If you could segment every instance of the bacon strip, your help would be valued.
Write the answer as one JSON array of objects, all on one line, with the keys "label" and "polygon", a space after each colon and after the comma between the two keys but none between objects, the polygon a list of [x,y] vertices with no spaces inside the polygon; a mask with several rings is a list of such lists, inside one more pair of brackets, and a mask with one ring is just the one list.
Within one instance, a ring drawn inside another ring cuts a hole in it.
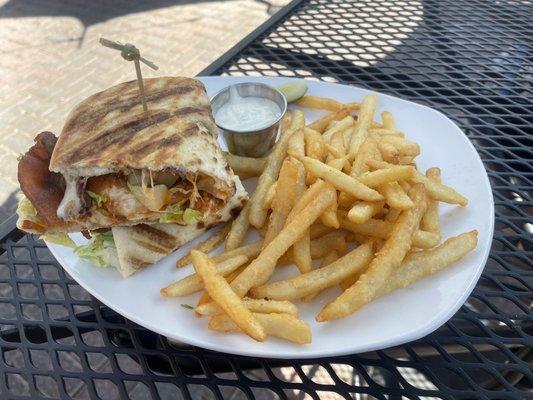
[{"label": "bacon strip", "polygon": [[51,156],[57,140],[56,136],[50,132],[40,132],[34,140],[35,143],[21,159],[18,165],[18,179],[22,191],[36,209],[40,217],[50,226],[64,225],[64,221],[60,220],[57,216],[57,209],[64,195],[65,187],[65,181],[61,174],[49,171],[49,165]]}]

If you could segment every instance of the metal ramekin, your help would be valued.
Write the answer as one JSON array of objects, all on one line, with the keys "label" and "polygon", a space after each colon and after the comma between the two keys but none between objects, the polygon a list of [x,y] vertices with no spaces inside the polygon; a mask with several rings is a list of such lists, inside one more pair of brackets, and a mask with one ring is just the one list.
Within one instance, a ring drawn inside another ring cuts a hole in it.
[{"label": "metal ramekin", "polygon": [[[248,82],[231,85],[218,92],[211,100],[211,104],[216,123],[223,133],[229,152],[237,155],[251,157],[262,157],[270,150],[275,143],[280,123],[287,109],[287,103],[285,98],[277,89],[262,83]],[[230,87],[235,87],[238,94],[242,97],[261,97],[271,100],[277,104],[281,112],[279,118],[270,125],[259,130],[251,131],[241,131],[228,129],[216,121],[216,114],[218,110],[223,104],[230,99]]]}]

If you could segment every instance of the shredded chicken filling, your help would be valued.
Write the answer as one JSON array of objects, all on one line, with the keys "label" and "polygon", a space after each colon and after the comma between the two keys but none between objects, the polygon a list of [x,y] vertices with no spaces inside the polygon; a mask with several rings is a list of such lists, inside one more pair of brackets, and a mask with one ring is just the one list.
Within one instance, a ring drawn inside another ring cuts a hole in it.
[{"label": "shredded chicken filling", "polygon": [[[140,218],[157,218],[161,214],[167,212],[178,214],[188,209],[196,211],[203,215],[215,213],[224,207],[225,202],[231,193],[217,189],[209,182],[210,178],[193,179],[191,176],[181,177],[168,171],[153,173],[139,173],[135,172],[127,175],[121,174],[110,174],[88,178],[86,190],[92,202],[89,211],[100,208],[111,214],[114,218],[131,220]],[[178,217],[175,222],[181,222]]]},{"label": "shredded chicken filling", "polygon": [[32,208],[33,217],[22,220],[22,228],[41,231],[49,227],[66,227],[75,221],[88,221],[94,226],[142,220],[151,221],[186,223],[201,222],[203,217],[217,212],[222,209],[233,193],[227,188],[219,188],[214,179],[204,175],[195,176],[188,174],[183,176],[171,168],[160,171],[131,171],[127,174],[109,174],[87,178],[69,179],[69,186],[62,175],[48,171],[50,158],[56,143],[56,138],[51,132],[43,132],[36,137],[34,146],[24,155],[19,163],[18,176],[22,190]]}]

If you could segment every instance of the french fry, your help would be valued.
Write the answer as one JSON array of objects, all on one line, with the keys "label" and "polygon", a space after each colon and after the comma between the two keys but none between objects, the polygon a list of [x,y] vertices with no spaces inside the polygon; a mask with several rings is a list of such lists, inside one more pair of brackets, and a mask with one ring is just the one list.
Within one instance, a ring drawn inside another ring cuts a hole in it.
[{"label": "french fry", "polygon": [[266,164],[266,157],[262,158],[258,158],[246,157],[235,155],[228,152],[224,152],[225,158],[232,170],[242,179],[246,179],[252,177],[256,177],[260,175],[264,169]]},{"label": "french fry", "polygon": [[349,164],[348,160],[349,156],[347,155],[341,158],[331,159],[327,162],[327,165],[331,167],[340,171],[342,171],[347,165],[349,168]]},{"label": "french fry", "polygon": [[411,185],[408,181],[404,180],[403,181],[399,181],[397,182],[401,187],[405,193],[408,193],[411,187]]},{"label": "french fry", "polygon": [[[363,269],[348,277],[339,283],[339,285],[343,291],[346,290],[354,284],[365,271],[365,269]],[[365,243],[364,241],[360,243]]]},{"label": "french fry", "polygon": [[296,157],[305,156],[305,144],[304,129],[299,129],[290,137],[289,141],[287,153],[292,156]]},{"label": "french fry", "polygon": [[[318,160],[322,162],[326,155],[325,142],[321,134],[318,132],[309,128],[305,128],[304,132],[305,136],[305,154],[310,157]],[[316,179],[312,174],[308,172],[307,174],[306,181],[307,185],[311,185]]]},{"label": "french fry", "polygon": [[[198,274],[194,273],[186,277],[161,289],[160,292],[165,297],[170,297],[185,296],[193,293],[202,290],[204,286]],[[227,276],[232,272],[248,261],[248,257],[241,255],[224,261],[215,265],[215,267],[218,273],[223,276]]]},{"label": "french fry", "polygon": [[334,262],[340,258],[340,256],[337,251],[333,250],[332,250],[325,256],[321,264],[320,268],[322,268]]},{"label": "french fry", "polygon": [[334,200],[334,190],[330,187],[325,187],[301,212],[297,214],[267,246],[262,251],[256,259],[252,261],[249,265],[231,284],[232,288],[238,296],[243,297],[253,287],[258,286],[266,282],[272,274],[276,265],[278,259],[296,242]]},{"label": "french fry", "polygon": [[302,274],[290,279],[268,283],[252,289],[251,293],[254,298],[266,298],[278,300],[295,300],[321,291],[337,284],[347,277],[355,273],[366,266],[372,260],[372,244],[368,243],[358,247],[336,261],[322,268],[314,270],[305,274]]},{"label": "french fry", "polygon": [[380,152],[381,156],[383,160],[392,164],[399,164],[400,158],[400,153],[396,147],[390,143],[381,141],[378,141],[378,148]]},{"label": "french fry", "polygon": [[355,233],[354,232],[350,232],[346,237],[346,241],[349,242],[354,242],[358,244],[359,245],[373,240],[375,241],[376,239],[369,236],[364,235]]},{"label": "french fry", "polygon": [[247,263],[245,263],[239,267],[226,276],[224,276],[225,280],[229,283],[230,283],[247,267]]},{"label": "french fry", "polygon": [[[272,314],[265,314],[255,313],[254,315],[264,329],[267,335],[276,337],[290,341],[299,344],[306,344],[311,343],[312,337],[310,326],[308,324],[292,315],[271,313]],[[234,322],[225,314],[220,314],[212,317],[208,326],[210,330],[221,332],[240,332],[240,330]]]},{"label": "french fry", "polygon": [[367,137],[361,146],[354,159],[351,168],[350,172],[350,176],[357,178],[359,176],[364,173],[368,171],[368,167],[366,161],[373,158],[375,153],[380,150],[377,150],[377,144],[375,140],[371,137]]},{"label": "french fry", "polygon": [[375,215],[379,213],[383,210],[384,202],[382,201],[380,202],[359,202],[354,205],[349,211],[347,216],[349,220],[355,223],[363,223],[367,221]]},{"label": "french fry", "polygon": [[281,168],[278,181],[276,182],[277,188],[272,204],[272,212],[270,215],[267,232],[265,233],[264,246],[265,246],[279,233],[285,224],[286,219],[294,203],[296,195],[296,183],[298,171],[296,165],[290,159],[286,159]]},{"label": "french fry", "polygon": [[[288,301],[270,300],[263,299],[243,298],[242,301],[245,306],[253,313],[283,313],[295,316],[298,316],[298,308],[292,303]],[[205,303],[195,308],[199,316],[209,316],[216,315],[224,311],[218,306],[208,305],[210,303]]]},{"label": "french fry", "polygon": [[217,307],[216,305],[211,298],[208,293],[204,291],[202,295],[198,301],[197,306],[196,304],[195,311],[195,315],[199,317],[201,316],[196,310],[197,309],[201,306],[209,303],[213,304]]},{"label": "french fry", "polygon": [[354,126],[355,120],[349,115],[338,121],[333,121],[336,123],[331,123],[323,134],[323,137],[326,142],[329,142],[334,136],[340,132],[344,132],[348,129]]},{"label": "french fry", "polygon": [[389,208],[389,210],[385,217],[385,221],[391,222],[395,222],[399,216],[401,212],[401,210],[393,208]]},{"label": "french fry", "polygon": [[321,223],[316,223],[310,226],[310,237],[311,239],[315,239],[325,235],[333,231],[333,228],[329,227],[326,226]]},{"label": "french fry", "polygon": [[348,194],[344,192],[341,192],[338,197],[338,205],[340,208],[349,209],[355,204],[358,200],[354,198]]},{"label": "french fry", "polygon": [[322,109],[334,112],[341,110],[344,106],[343,104],[337,101],[330,98],[319,97],[313,96],[302,96],[299,100],[295,102],[296,105],[301,107],[315,109]]},{"label": "french fry", "polygon": [[414,159],[414,157],[410,156],[401,156],[399,159],[398,164],[401,165],[411,165],[415,166],[416,165]]},{"label": "french fry", "polygon": [[240,297],[236,295],[224,278],[219,274],[211,261],[204,253],[193,250],[191,253],[193,264],[198,274],[201,278],[204,284],[206,290],[214,301],[216,302],[241,330],[257,341],[264,341],[266,337],[266,333],[261,325],[253,315],[244,305]]},{"label": "french fry", "polygon": [[[465,207],[468,203],[468,199],[451,188],[428,178],[419,172],[417,170],[411,179],[411,180],[417,183],[422,183],[425,187],[430,197],[431,197],[435,200],[451,204],[457,204]],[[366,163],[374,170],[393,167],[394,165],[382,161],[370,160]]]},{"label": "french fry", "polygon": [[[429,232],[432,232],[440,236],[440,227],[438,206],[438,202],[434,200],[430,200],[426,212],[423,217],[421,223],[421,228]],[[426,177],[440,184],[440,168],[431,168],[426,171]]]},{"label": "french fry", "polygon": [[292,120],[292,112],[288,111],[287,111],[283,117],[280,124],[280,132],[283,133],[288,131],[290,126],[291,126]]},{"label": "french fry", "polygon": [[[334,250],[333,250],[326,255],[322,261],[320,268],[322,268],[334,262],[339,259],[339,254]],[[317,293],[313,293],[309,295],[305,296],[301,299],[304,302],[309,302],[313,300],[316,296],[318,292]]]},{"label": "french fry", "polygon": [[386,203],[389,204],[390,207],[402,210],[408,209],[412,207],[413,203],[409,197],[405,192],[398,182],[388,182],[377,189],[385,198]]},{"label": "french fry", "polygon": [[228,233],[225,247],[226,251],[235,249],[239,247],[242,243],[250,226],[249,219],[251,208],[251,204],[252,203],[248,202],[234,221],[232,222],[230,230]]},{"label": "french fry", "polygon": [[418,172],[412,178],[413,182],[421,183],[425,186],[428,193],[434,200],[440,201],[452,204],[457,204],[465,207],[468,203],[468,199],[457,192],[453,189],[429,178]]},{"label": "french fry", "polygon": [[291,135],[299,129],[303,128],[305,120],[302,112],[295,111],[289,128],[286,132],[282,132],[281,137],[275,145],[268,159],[264,170],[260,177],[255,191],[250,200],[250,211],[249,218],[250,224],[257,228],[262,227],[265,221],[267,215],[267,211],[263,209],[264,198],[271,184],[277,180],[280,169],[287,152],[288,145]]},{"label": "french fry", "polygon": [[342,134],[343,136],[343,140],[344,146],[346,150],[345,151],[349,157],[349,161],[351,161],[351,156],[349,153],[350,144],[351,138],[353,135],[356,129],[356,125],[354,123],[354,125],[345,130]]},{"label": "french fry", "polygon": [[331,158],[338,158],[342,157],[346,155],[346,148],[345,148],[343,132],[339,131],[332,135],[332,136],[329,142],[330,146],[335,149],[337,153],[336,154],[331,150],[329,150],[331,154],[330,153]]},{"label": "french fry", "polygon": [[[209,295],[205,290],[203,294],[200,298],[195,308],[195,314],[200,317],[202,315],[196,310],[200,309],[201,310],[204,304],[211,304],[214,309],[218,310],[219,313],[223,311],[213,301]],[[242,272],[247,265],[244,264],[228,275],[224,277],[227,282],[230,283]]]},{"label": "french fry", "polygon": [[324,225],[337,229],[340,227],[340,223],[337,216],[337,204],[336,200],[333,204],[333,206],[326,210],[320,217],[320,219]]},{"label": "french fry", "polygon": [[[335,231],[321,237],[311,240],[310,245],[310,256],[312,260],[320,259],[326,256],[330,251],[334,250],[343,255],[346,250],[346,241],[343,236],[343,233]],[[282,266],[292,264],[294,260],[292,255],[289,251],[279,258],[277,265]],[[308,273],[312,268],[308,269]]]},{"label": "french fry", "polygon": [[354,102],[344,103],[344,107],[349,109],[352,110],[359,110],[360,108],[360,103]]},{"label": "french fry", "polygon": [[334,231],[325,235],[312,240],[311,243],[311,257],[314,259],[320,258],[332,251],[336,251],[340,254],[345,254],[346,248],[345,233],[341,231]]},{"label": "french fry", "polygon": [[218,255],[211,258],[212,261],[217,264],[232,258],[243,255],[249,258],[253,258],[257,256],[260,252],[262,248],[262,241],[258,241],[253,243],[246,245],[230,250],[226,250],[222,253]]},{"label": "french fry", "polygon": [[[227,236],[230,229],[230,225],[226,224],[223,228],[213,235],[202,242],[196,245],[192,250],[196,250],[208,253],[220,245],[224,240]],[[187,254],[176,261],[176,268],[180,268],[192,263],[191,252],[187,253]]]},{"label": "french fry", "polygon": [[[394,226],[394,223],[377,219],[370,219],[363,223],[356,224],[345,218],[340,218],[341,227],[355,233],[383,239],[388,239],[390,236]],[[439,239],[439,236],[431,232],[417,230],[414,232],[412,246],[420,248],[430,248],[436,245]]]},{"label": "french fry", "polygon": [[[310,271],[312,267],[312,261],[310,249],[310,231],[308,228],[302,235],[302,237],[294,243],[292,251],[294,262],[301,273],[304,273]],[[305,169],[300,161],[295,160],[296,165],[298,170],[296,186],[296,197],[300,198],[305,191],[306,187],[305,183],[306,173]],[[297,215],[293,213],[290,217]]]},{"label": "french fry", "polygon": [[337,217],[337,207],[338,209],[337,200],[337,195],[335,192],[335,200],[332,204],[320,217],[320,219],[324,225],[337,229],[341,226]]},{"label": "french fry", "polygon": [[322,180],[318,180],[310,186],[300,197],[289,214],[287,220],[290,221],[294,218],[295,215],[299,213],[315,198],[324,190],[326,186],[326,182]]},{"label": "french fry", "polygon": [[[198,316],[202,316],[196,310],[204,304],[212,303],[221,313],[221,310],[213,301],[209,295],[205,290],[200,298],[195,309],[195,314]],[[230,284],[248,265],[245,263],[224,277],[224,278]],[[260,251],[260,247],[257,251],[257,255]],[[211,261],[215,260],[211,257]]]},{"label": "french fry", "polygon": [[448,239],[443,243],[433,249],[413,253],[407,256],[398,269],[393,272],[383,286],[381,286],[376,294],[376,298],[389,293],[399,288],[406,287],[427,276],[435,273],[451,265],[473,250],[474,250],[477,244],[477,231],[474,230]]},{"label": "french fry", "polygon": [[265,197],[263,207],[264,210],[269,210],[272,208],[272,204],[276,193],[277,184],[276,180],[269,188]]},{"label": "french fry", "polygon": [[383,137],[382,135],[381,140],[394,146],[398,150],[401,155],[406,156],[418,156],[420,153],[420,148],[418,144],[403,138],[388,135]]},{"label": "french fry", "polygon": [[243,301],[246,307],[255,313],[269,314],[272,313],[279,313],[292,315],[296,317],[298,316],[298,309],[296,305],[288,301],[284,301],[270,300],[260,299],[244,298]]},{"label": "french fry", "polygon": [[379,193],[363,184],[358,180],[331,167],[321,162],[308,157],[303,157],[301,160],[307,170],[317,177],[321,178],[329,182],[337,189],[347,193],[361,200],[374,201],[382,200],[383,198]]},{"label": "french fry", "polygon": [[341,150],[340,150],[328,143],[324,143],[326,144],[324,145],[327,152],[327,157],[336,158],[340,158],[344,156],[344,152]]},{"label": "french fry", "polygon": [[368,134],[368,129],[372,126],[373,116],[375,111],[377,100],[377,96],[374,94],[370,94],[365,97],[361,103],[359,114],[357,121],[355,130],[351,137],[348,154],[349,153],[352,160],[354,159],[360,147],[366,139]]},{"label": "french fry", "polygon": [[328,115],[323,118],[316,121],[309,125],[308,127],[317,131],[323,133],[329,124],[333,121],[341,120],[342,119],[350,114],[351,109],[346,107],[339,110],[332,114]]},{"label": "french fry", "polygon": [[374,188],[385,184],[391,182],[411,179],[414,175],[416,171],[413,166],[395,166],[385,169],[379,169],[375,171],[365,173],[361,175],[357,178],[360,182],[369,187]]},{"label": "french fry", "polygon": [[323,136],[319,132],[309,128],[304,128],[305,148],[305,154],[310,157],[314,158],[321,161],[325,158],[326,153],[325,142]]},{"label": "french fry", "polygon": [[401,138],[405,138],[405,134],[403,132],[399,132],[399,131],[381,128],[371,128],[373,129],[369,129],[369,134],[377,140],[378,140],[383,136],[393,136]]},{"label": "french fry", "polygon": [[390,112],[386,111],[385,111],[381,113],[383,128],[383,129],[392,130],[396,130],[395,126],[396,126],[394,117]]},{"label": "french fry", "polygon": [[316,318],[317,322],[321,322],[344,317],[351,314],[361,307],[374,299],[380,287],[384,284],[395,269],[399,267],[411,246],[413,234],[418,228],[421,219],[427,207],[427,196],[426,191],[422,185],[415,185],[410,193],[414,204],[413,208],[403,211],[393,229],[390,236],[370,264],[367,270],[355,283],[338,297],[323,308]]},{"label": "french fry", "polygon": [[[366,267],[358,271],[354,274],[349,276],[340,282],[339,285],[343,291],[347,289],[353,285],[366,270]],[[358,240],[359,245],[366,243],[372,243],[376,253],[378,249],[378,243],[379,239],[373,239],[366,237],[359,237]]]}]

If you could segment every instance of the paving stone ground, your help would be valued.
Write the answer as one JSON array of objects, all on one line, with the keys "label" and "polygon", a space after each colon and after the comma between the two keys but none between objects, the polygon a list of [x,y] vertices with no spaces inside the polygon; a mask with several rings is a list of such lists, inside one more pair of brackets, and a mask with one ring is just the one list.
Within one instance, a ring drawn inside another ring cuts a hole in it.
[{"label": "paving stone ground", "polygon": [[273,0],[267,3],[263,0],[191,1],[148,0],[132,2],[124,0],[112,1],[58,0],[0,0],[0,79],[2,90],[0,100],[0,223],[13,213],[16,207],[18,188],[16,177],[16,157],[31,145],[33,137],[40,131],[49,130],[58,133],[70,109],[85,97],[119,82],[135,78],[133,65],[123,60],[118,53],[100,46],[98,40],[100,36],[124,42],[133,42],[145,57],[157,63],[161,69],[155,72],[144,67],[143,76],[183,75],[194,76],[259,25],[288,0]]}]

